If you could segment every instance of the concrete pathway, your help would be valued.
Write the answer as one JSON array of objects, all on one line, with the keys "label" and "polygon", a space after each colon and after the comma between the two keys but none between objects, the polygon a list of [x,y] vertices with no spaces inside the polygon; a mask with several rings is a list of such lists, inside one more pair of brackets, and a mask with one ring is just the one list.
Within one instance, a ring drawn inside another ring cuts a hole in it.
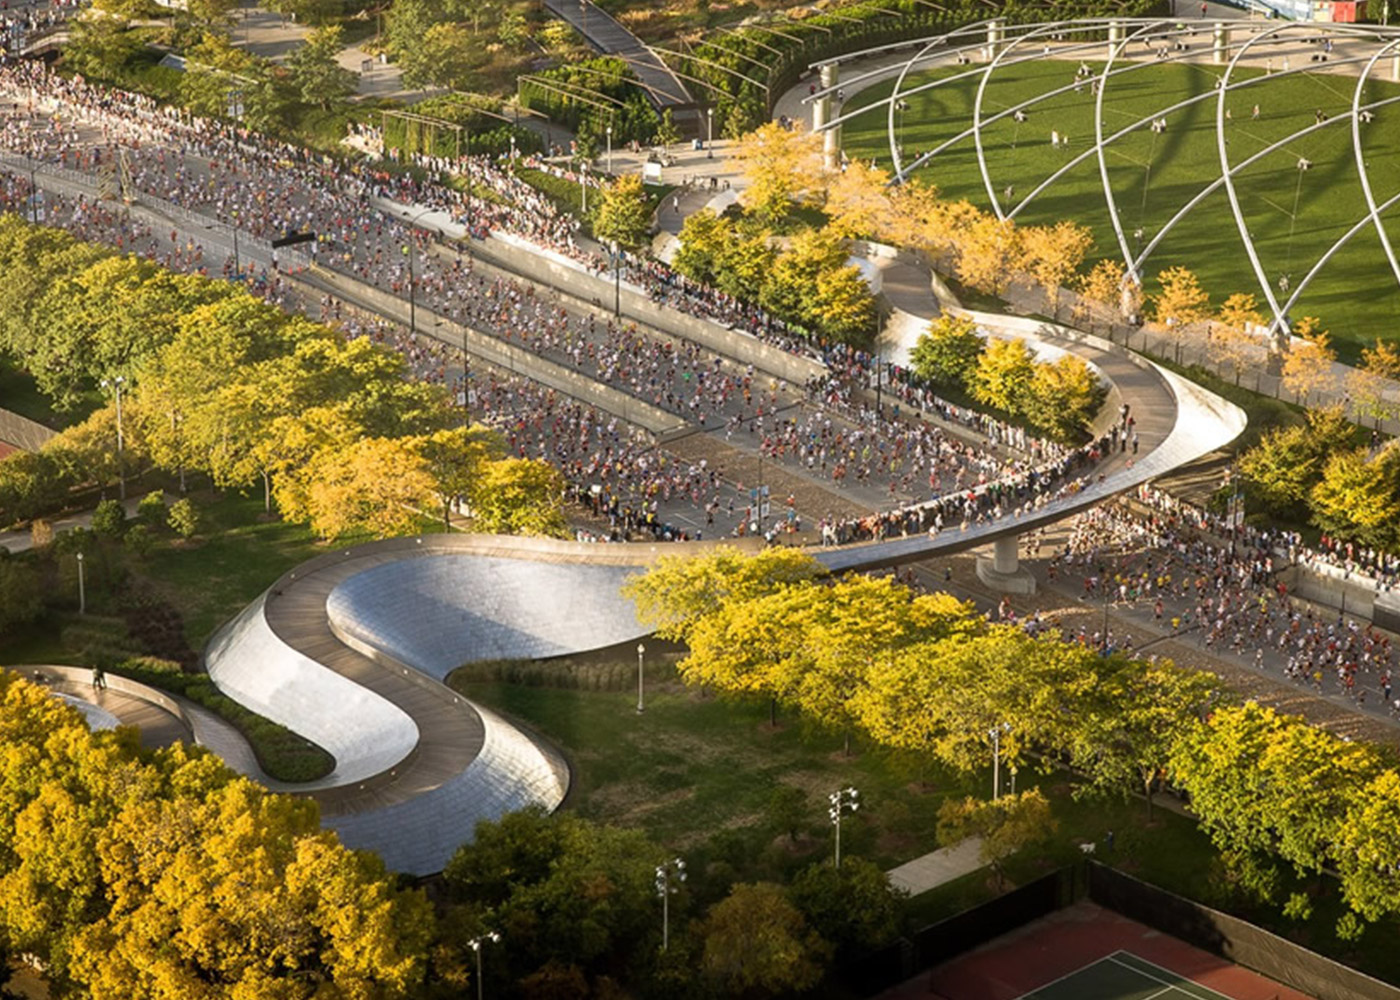
[{"label": "concrete pathway", "polygon": [[973,836],[953,846],[939,849],[914,859],[889,871],[887,875],[892,886],[907,891],[912,897],[976,871],[985,866],[980,855],[983,839]]},{"label": "concrete pathway", "polygon": [[[0,532],[0,549],[5,549],[13,554],[29,551],[33,546],[32,534],[29,529]],[[76,527],[88,527],[92,521],[93,510],[86,510],[49,520],[55,535]],[[134,517],[140,500],[146,494],[133,492],[123,504],[129,518]]]}]

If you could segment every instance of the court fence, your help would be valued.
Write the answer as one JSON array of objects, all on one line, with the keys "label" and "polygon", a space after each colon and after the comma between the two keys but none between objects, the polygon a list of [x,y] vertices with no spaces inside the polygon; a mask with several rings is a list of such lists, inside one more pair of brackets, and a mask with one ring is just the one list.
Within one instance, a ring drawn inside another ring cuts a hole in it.
[{"label": "court fence", "polygon": [[1087,862],[1088,898],[1095,903],[1320,1000],[1400,1000],[1400,990],[1241,919],[1187,899],[1096,862]]}]

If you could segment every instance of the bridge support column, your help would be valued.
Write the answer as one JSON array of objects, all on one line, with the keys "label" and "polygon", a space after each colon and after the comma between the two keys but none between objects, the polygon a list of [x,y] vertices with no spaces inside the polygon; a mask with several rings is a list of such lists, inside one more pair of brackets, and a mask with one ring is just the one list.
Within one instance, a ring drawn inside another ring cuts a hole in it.
[{"label": "bridge support column", "polygon": [[988,23],[986,38],[986,43],[984,51],[986,62],[995,59],[1003,45],[1005,37],[1005,22],[999,19]]},{"label": "bridge support column", "polygon": [[1392,80],[1396,82],[1400,82],[1400,53],[1396,53],[1392,58],[1392,68],[1391,72]]},{"label": "bridge support column", "polygon": [[1230,31],[1222,21],[1214,23],[1212,55],[1214,63],[1218,65],[1226,64],[1229,60]]},{"label": "bridge support column", "polygon": [[1125,43],[1125,26],[1116,20],[1109,23],[1108,34],[1108,56],[1115,59]]},{"label": "bridge support column", "polygon": [[[825,171],[834,172],[840,169],[841,147],[841,125],[825,130],[823,134],[823,163]],[[818,108],[814,116],[814,123],[818,121],[823,125],[839,115],[841,108],[834,103],[832,96],[828,95],[823,97],[818,103]],[[835,64],[826,64],[820,68],[820,86],[824,91],[836,87],[839,81],[839,66]]]},{"label": "bridge support column", "polygon": [[982,583],[995,591],[1004,593],[1033,594],[1036,590],[1036,580],[1032,574],[1019,566],[1018,536],[1009,535],[994,540],[993,557],[978,556],[976,567],[977,576]]}]

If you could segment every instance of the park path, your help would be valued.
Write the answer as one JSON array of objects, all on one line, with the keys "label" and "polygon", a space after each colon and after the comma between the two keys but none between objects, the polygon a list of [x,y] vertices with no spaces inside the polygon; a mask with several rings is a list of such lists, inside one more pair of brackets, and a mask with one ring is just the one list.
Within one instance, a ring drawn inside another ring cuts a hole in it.
[{"label": "park path", "polygon": [[984,866],[981,856],[982,838],[972,837],[952,846],[939,849],[916,858],[886,872],[892,887],[906,891],[913,897],[976,871]]},{"label": "park path", "polygon": [[[33,546],[31,530],[26,529],[0,532],[0,549],[4,549],[13,554],[29,551]],[[93,510],[86,510],[50,520],[55,536],[76,527],[88,527],[92,521]],[[129,519],[134,517],[142,496],[132,495],[123,504]]]}]

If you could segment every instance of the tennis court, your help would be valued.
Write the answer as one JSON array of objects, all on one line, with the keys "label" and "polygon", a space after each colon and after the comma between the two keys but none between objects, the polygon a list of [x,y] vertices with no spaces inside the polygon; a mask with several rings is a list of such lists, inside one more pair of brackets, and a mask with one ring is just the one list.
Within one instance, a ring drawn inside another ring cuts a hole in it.
[{"label": "tennis court", "polygon": [[1193,982],[1171,971],[1121,949],[1023,996],[1020,1000],[1232,1000],[1225,995]]}]

